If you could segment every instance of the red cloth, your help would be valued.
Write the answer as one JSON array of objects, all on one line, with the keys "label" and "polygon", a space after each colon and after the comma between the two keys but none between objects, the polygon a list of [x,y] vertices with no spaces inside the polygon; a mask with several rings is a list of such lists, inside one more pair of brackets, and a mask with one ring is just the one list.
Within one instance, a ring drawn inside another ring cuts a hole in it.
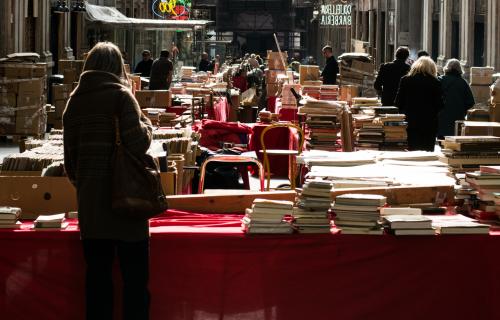
[{"label": "red cloth", "polygon": [[[265,139],[266,149],[296,150],[298,143],[298,139],[297,135],[292,133],[290,129],[285,127],[280,127],[274,129],[266,134]],[[289,163],[288,156],[284,155],[270,155],[269,158],[271,171],[275,176],[282,177],[288,177],[288,171]],[[265,127],[269,126],[269,124],[262,124],[258,123],[252,129],[252,134],[250,140],[249,149],[256,152],[259,160],[263,163],[263,154],[258,151],[263,149],[262,148],[260,141],[261,134]]]},{"label": "red cloth", "polygon": [[214,103],[213,108],[211,111],[209,108],[209,118],[213,119],[217,121],[226,122],[228,118],[230,110],[229,107],[226,97],[219,97]]},{"label": "red cloth", "polygon": [[[266,235],[244,236],[239,226],[240,216],[203,215],[171,211],[169,215],[151,221],[151,319],[250,319],[254,320],[339,319],[500,319],[500,309],[496,306],[500,295],[500,281],[498,274],[500,237],[496,234],[491,236],[420,236],[290,235]],[[78,231],[72,229],[68,231],[24,231],[0,230],[1,249],[0,254],[0,312],[2,319],[69,319],[84,320],[84,265]]]},{"label": "red cloth", "polygon": [[271,97],[267,97],[267,108],[266,108],[269,112],[274,113],[275,113],[276,109],[276,103],[277,97],[275,96],[269,96]]},{"label": "red cloth", "polygon": [[217,150],[221,148],[221,142],[227,142],[239,144],[248,142],[248,136],[253,130],[248,126],[240,123],[228,122],[222,122],[214,120],[203,120],[201,124],[198,123],[192,127],[196,131],[201,133],[200,145],[208,148],[212,150]]}]

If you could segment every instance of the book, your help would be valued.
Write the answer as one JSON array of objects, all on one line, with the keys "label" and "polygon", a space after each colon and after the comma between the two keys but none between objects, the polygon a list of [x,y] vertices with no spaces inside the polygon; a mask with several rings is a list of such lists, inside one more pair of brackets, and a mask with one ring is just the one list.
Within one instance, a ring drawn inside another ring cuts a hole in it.
[{"label": "book", "polygon": [[383,217],[384,223],[392,229],[432,229],[432,220],[425,216],[419,215],[388,215]]},{"label": "book", "polygon": [[335,200],[335,204],[356,205],[364,205],[369,206],[373,205],[378,206],[382,206],[386,204],[387,199],[385,196],[372,194],[352,194],[348,194],[338,195]]},{"label": "book", "polygon": [[500,166],[480,166],[480,172],[483,173],[487,173],[496,174],[500,175]]},{"label": "book", "polygon": [[59,213],[61,214],[45,215],[41,215],[37,217],[34,222],[34,227],[37,228],[61,228],[65,218],[65,214],[63,213]]},{"label": "book", "polygon": [[421,215],[422,213],[422,209],[418,208],[404,207],[382,207],[380,211],[380,215],[384,216],[389,215]]},{"label": "book", "polygon": [[455,215],[448,215],[432,216],[428,216],[432,221],[432,227],[436,229],[437,233],[442,235],[447,234],[489,234],[489,225],[485,224],[478,223],[475,219],[469,218],[459,214]]},{"label": "book", "polygon": [[341,228],[341,234],[352,235],[382,235],[385,233],[384,232],[383,228],[377,229],[369,229],[349,228]]},{"label": "book", "polygon": [[393,234],[398,235],[434,235],[436,234],[436,230],[432,228],[428,228],[430,229],[396,229],[391,231]]},{"label": "book", "polygon": [[14,221],[16,222],[6,223],[0,223],[0,229],[20,229],[22,224],[20,221]]},{"label": "book", "polygon": [[376,212],[380,211],[378,206],[364,205],[359,205],[353,204],[355,205],[343,204],[338,204],[336,201],[333,206],[333,209],[336,213],[339,209],[339,211],[343,211],[350,212],[348,211],[368,212]]}]

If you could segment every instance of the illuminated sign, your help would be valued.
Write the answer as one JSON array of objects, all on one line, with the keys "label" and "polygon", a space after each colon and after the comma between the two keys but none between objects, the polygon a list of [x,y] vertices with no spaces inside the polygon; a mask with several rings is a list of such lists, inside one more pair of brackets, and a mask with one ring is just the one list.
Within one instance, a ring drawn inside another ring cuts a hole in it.
[{"label": "illuminated sign", "polygon": [[192,0],[154,0],[152,6],[152,10],[155,15],[163,19],[184,20],[188,20],[190,13],[192,4]]},{"label": "illuminated sign", "polygon": [[351,11],[352,13],[352,5],[347,3],[347,1],[340,0],[337,3],[321,5],[320,10],[321,15],[320,24],[322,26],[334,26],[338,27],[347,26],[351,26],[352,22]]}]

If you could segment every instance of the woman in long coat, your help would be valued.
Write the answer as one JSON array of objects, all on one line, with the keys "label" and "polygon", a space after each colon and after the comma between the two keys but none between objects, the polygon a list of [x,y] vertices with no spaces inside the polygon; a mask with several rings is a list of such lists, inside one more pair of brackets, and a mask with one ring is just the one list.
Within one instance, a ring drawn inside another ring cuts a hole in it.
[{"label": "woman in long coat", "polygon": [[401,79],[397,95],[395,100],[395,104],[399,109],[400,112],[405,114],[408,125],[407,130],[409,150],[413,150],[434,151],[438,125],[438,114],[443,109],[443,105],[441,85],[437,77],[437,69],[433,60],[427,57],[420,57],[412,66],[408,74]]},{"label": "woman in long coat", "polygon": [[98,43],[88,54],[79,83],[71,95],[63,115],[64,135],[64,153],[65,167],[68,177],[76,188],[77,194],[79,225],[86,267],[86,319],[113,319],[113,292],[112,273],[114,257],[118,256],[123,282],[123,307],[124,319],[149,319],[149,293],[148,288],[149,266],[149,233],[147,220],[128,219],[113,214],[111,209],[112,169],[112,158],[115,142],[115,131],[114,118],[118,117],[122,145],[130,152],[138,157],[145,154],[151,143],[151,122],[143,116],[137,102],[130,89],[121,54],[118,47],[110,43]]},{"label": "woman in long coat", "polygon": [[472,107],[475,103],[473,95],[470,87],[466,81],[462,77],[463,72],[459,60],[455,59],[449,59],[444,68],[445,75],[439,77],[441,84],[443,93],[444,107],[443,111],[439,114],[438,137],[443,138],[441,137],[454,135],[455,121],[458,120],[464,120],[468,109]]}]

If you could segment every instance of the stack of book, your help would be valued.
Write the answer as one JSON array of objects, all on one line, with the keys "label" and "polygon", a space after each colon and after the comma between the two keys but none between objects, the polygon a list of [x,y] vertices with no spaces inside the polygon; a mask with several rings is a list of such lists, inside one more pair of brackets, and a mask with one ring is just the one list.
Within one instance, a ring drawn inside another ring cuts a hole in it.
[{"label": "stack of book", "polygon": [[292,224],[284,220],[284,215],[291,215],[293,210],[293,202],[289,201],[259,199],[255,199],[253,202],[252,207],[246,209],[246,213],[242,221],[242,227],[245,232],[249,234],[268,233],[289,234],[293,232]]},{"label": "stack of book", "polygon": [[459,172],[465,172],[478,170],[480,165],[500,165],[500,137],[490,136],[447,136],[442,143],[444,148],[442,150],[443,156],[439,157],[439,160],[449,165],[449,170],[454,173]]},{"label": "stack of book", "polygon": [[407,148],[407,123],[405,120],[405,114],[383,114],[375,121],[383,125],[384,136],[384,140],[381,149],[394,151],[403,150]]},{"label": "stack of book", "polygon": [[330,220],[328,216],[328,212],[331,208],[332,203],[330,194],[332,186],[331,182],[322,180],[307,180],[304,184],[297,203],[298,207],[294,207],[293,211],[294,225],[299,233],[330,233]]},{"label": "stack of book", "polygon": [[320,92],[320,100],[327,100],[334,101],[338,100],[339,92],[339,86],[335,85],[321,85]]},{"label": "stack of book", "polygon": [[343,107],[340,103],[328,101],[308,100],[304,106],[299,108],[299,113],[306,114],[306,125],[309,130],[308,144],[308,148],[311,149],[331,151],[335,151],[341,149],[340,139],[339,135],[341,130],[342,113]]},{"label": "stack of book", "polygon": [[359,97],[355,97],[353,98],[352,99],[352,107],[355,109],[362,107],[375,107],[382,106],[382,105],[378,99],[379,98],[373,97],[375,98]]},{"label": "stack of book", "polygon": [[381,145],[384,141],[384,132],[382,123],[377,123],[374,121],[371,123],[364,123],[361,129],[358,130],[356,136],[356,146],[358,150],[380,150]]},{"label": "stack of book", "polygon": [[195,67],[183,66],[182,66],[180,70],[181,81],[184,82],[188,82],[193,81],[193,73],[194,73],[196,69]]},{"label": "stack of book", "polygon": [[435,235],[435,231],[432,227],[432,220],[427,217],[422,215],[422,210],[419,208],[382,208],[381,213],[384,225],[390,234],[391,233],[397,235]]},{"label": "stack of book", "polygon": [[67,227],[69,222],[65,222],[65,216],[64,212],[59,214],[47,215],[41,215],[37,217],[34,222],[34,229],[44,230],[57,229],[63,229]]},{"label": "stack of book", "polygon": [[342,234],[372,234],[379,235],[383,234],[383,229],[380,220],[380,207],[383,207],[386,203],[386,197],[381,195],[363,194],[344,194],[336,197],[333,208],[335,215],[334,221],[336,226],[341,229]]},{"label": "stack of book", "polygon": [[300,92],[301,86],[300,84],[283,84],[282,95],[281,99],[282,107],[283,108],[297,108],[297,101],[291,90],[292,87],[298,94]]},{"label": "stack of book", "polygon": [[469,218],[459,214],[454,215],[444,215],[428,216],[432,221],[432,227],[435,228],[437,233],[442,235],[449,234],[481,234],[485,235],[489,234],[489,230],[490,226],[486,224],[478,223],[475,219]]},{"label": "stack of book", "polygon": [[18,221],[21,213],[21,208],[16,207],[0,206],[0,228],[11,228],[16,229],[20,228],[22,222]]},{"label": "stack of book", "polygon": [[314,99],[318,99],[319,100],[321,96],[321,86],[317,85],[303,85],[302,88],[302,95],[304,96],[308,96]]}]

